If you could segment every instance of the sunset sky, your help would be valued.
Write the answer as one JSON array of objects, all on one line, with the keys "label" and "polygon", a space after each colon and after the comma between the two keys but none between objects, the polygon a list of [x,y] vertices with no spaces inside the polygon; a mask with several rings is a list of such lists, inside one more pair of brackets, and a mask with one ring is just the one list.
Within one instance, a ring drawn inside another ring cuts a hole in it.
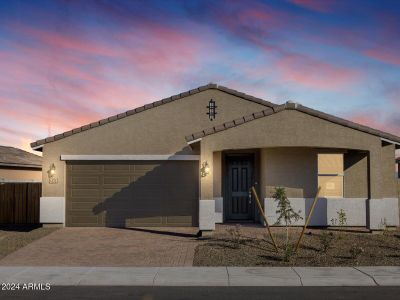
[{"label": "sunset sky", "polygon": [[331,0],[233,1],[18,1],[0,0],[0,145],[10,145],[30,150],[29,143],[189,89],[212,82],[223,85],[278,103],[290,100],[379,129],[400,135],[400,1]]}]

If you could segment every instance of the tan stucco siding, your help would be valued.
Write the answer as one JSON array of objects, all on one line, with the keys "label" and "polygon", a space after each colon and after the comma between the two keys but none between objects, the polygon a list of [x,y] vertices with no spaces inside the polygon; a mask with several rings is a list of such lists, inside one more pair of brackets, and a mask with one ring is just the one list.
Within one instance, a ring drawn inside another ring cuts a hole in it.
[{"label": "tan stucco siding", "polygon": [[4,180],[27,181],[42,181],[42,172],[40,169],[36,170],[29,169],[15,168],[0,168],[0,180]]},{"label": "tan stucco siding", "polygon": [[[58,184],[43,184],[43,196],[64,196],[64,187],[65,163],[60,160],[60,154],[138,154],[173,154],[178,153],[193,154],[185,140],[185,136],[197,131],[226,122],[244,115],[265,109],[265,106],[216,90],[208,90],[130,116],[68,137],[51,143],[45,144],[43,148],[43,175],[47,176],[46,172],[51,163],[55,163],[57,170]],[[216,101],[217,109],[216,119],[211,122],[206,114],[206,107],[211,98]]]},{"label": "tan stucco siding", "polygon": [[214,152],[213,155],[213,189],[214,197],[222,197],[222,153],[220,152]]},{"label": "tan stucco siding", "polygon": [[[370,155],[370,165],[371,197],[378,198],[382,197],[381,188],[382,184],[381,151],[381,141],[379,137],[368,134],[293,110],[285,110],[285,111],[265,117],[204,137],[201,142],[201,160],[209,159],[211,152],[229,149],[267,148],[280,147],[300,147],[323,148],[352,149],[369,151]],[[206,184],[206,180],[201,179],[201,199],[208,199],[203,197],[212,194],[212,185]]]},{"label": "tan stucco siding", "polygon": [[382,198],[393,198],[396,194],[395,159],[395,145],[391,144],[386,144],[382,146],[381,162],[382,172]]},{"label": "tan stucco siding", "polygon": [[344,196],[348,198],[368,198],[368,157],[367,153],[362,153],[355,151],[350,151],[344,154]]},{"label": "tan stucco siding", "polygon": [[317,174],[317,149],[297,148],[271,148],[269,149],[262,149],[261,154],[261,164],[260,168],[262,193],[263,197],[271,197],[275,187],[278,186],[286,187],[287,197],[300,198],[307,198],[314,197],[316,192],[318,179]]}]

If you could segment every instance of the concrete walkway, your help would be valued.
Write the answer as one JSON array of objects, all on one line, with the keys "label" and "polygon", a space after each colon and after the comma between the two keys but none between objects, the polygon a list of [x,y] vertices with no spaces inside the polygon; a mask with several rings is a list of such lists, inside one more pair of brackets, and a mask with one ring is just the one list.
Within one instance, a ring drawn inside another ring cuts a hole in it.
[{"label": "concrete walkway", "polygon": [[1,266],[0,271],[0,283],[49,283],[55,286],[379,286],[400,286],[400,267],[292,267],[253,267],[249,268],[239,267],[21,267],[15,267]]}]

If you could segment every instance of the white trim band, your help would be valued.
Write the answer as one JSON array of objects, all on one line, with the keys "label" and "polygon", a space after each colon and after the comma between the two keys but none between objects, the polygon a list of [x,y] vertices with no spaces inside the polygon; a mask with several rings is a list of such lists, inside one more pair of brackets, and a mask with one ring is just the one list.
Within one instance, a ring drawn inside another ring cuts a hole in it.
[{"label": "white trim band", "polygon": [[203,138],[199,138],[194,140],[186,143],[188,144],[189,145],[190,145],[201,141],[202,139]]},{"label": "white trim band", "polygon": [[383,138],[381,138],[381,140],[392,144],[399,145],[400,145],[400,143],[387,139]]},{"label": "white trim band", "polygon": [[200,155],[177,155],[172,154],[168,155],[61,155],[61,160],[66,161],[132,161],[144,161],[148,160],[155,161],[171,160],[184,161],[195,161],[200,160]]}]

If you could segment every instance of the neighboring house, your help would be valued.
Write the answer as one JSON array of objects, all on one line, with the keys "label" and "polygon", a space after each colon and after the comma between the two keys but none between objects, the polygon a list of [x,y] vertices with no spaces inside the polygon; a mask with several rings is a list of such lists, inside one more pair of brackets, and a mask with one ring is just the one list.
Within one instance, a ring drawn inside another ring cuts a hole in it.
[{"label": "neighboring house", "polygon": [[42,182],[42,157],[17,148],[6,146],[0,146],[0,182]]},{"label": "neighboring house", "polygon": [[293,205],[304,214],[308,212],[318,187],[323,187],[310,225],[327,226],[337,215],[337,211],[345,209],[348,226],[367,226],[372,229],[379,229],[383,224],[398,225],[399,221],[393,161],[395,150],[400,147],[400,137],[364,126],[290,102],[278,105],[214,84],[209,84],[75,129],[31,144],[32,148],[43,152],[43,196],[41,200],[41,222],[58,222],[70,226],[199,226],[200,230],[213,230],[218,222],[261,222],[254,200],[249,194],[249,188],[254,184],[263,200],[267,216],[273,223],[276,218],[274,204],[270,196],[275,186],[284,186]]},{"label": "neighboring house", "polygon": [[396,162],[397,172],[397,177],[400,178],[400,158],[396,158]]}]

